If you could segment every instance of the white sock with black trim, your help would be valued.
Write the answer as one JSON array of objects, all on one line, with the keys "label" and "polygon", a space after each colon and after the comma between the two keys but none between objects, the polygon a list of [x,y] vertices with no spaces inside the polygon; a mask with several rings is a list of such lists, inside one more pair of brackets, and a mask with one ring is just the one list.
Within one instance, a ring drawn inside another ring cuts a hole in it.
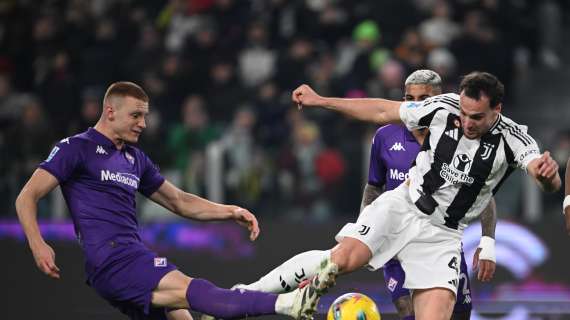
[{"label": "white sock with black trim", "polygon": [[239,285],[234,288],[259,291],[271,293],[280,293],[289,292],[297,288],[299,283],[317,274],[319,266],[324,259],[328,258],[331,254],[331,250],[314,250],[301,253],[288,260],[255,282],[248,285]]}]

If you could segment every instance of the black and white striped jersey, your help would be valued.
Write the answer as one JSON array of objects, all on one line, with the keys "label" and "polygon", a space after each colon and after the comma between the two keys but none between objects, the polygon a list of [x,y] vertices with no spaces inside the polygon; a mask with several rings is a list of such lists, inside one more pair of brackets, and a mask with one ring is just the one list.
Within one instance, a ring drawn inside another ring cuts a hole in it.
[{"label": "black and white striped jersey", "polygon": [[478,139],[469,139],[463,135],[460,118],[459,94],[444,94],[429,98],[421,102],[404,102],[400,107],[400,117],[410,130],[428,127],[429,133],[409,173],[410,181],[410,197],[419,210],[429,215],[433,223],[462,231],[468,221],[478,216],[485,207],[492,196],[515,168],[526,169],[529,162],[541,155],[535,140],[527,132],[526,126],[519,125],[507,117],[500,115],[487,134]]}]

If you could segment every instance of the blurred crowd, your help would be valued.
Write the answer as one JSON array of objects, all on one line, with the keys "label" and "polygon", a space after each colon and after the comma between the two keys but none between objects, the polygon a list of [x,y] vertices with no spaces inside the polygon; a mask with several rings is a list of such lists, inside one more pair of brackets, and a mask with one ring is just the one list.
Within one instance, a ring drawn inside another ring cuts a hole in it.
[{"label": "blurred crowd", "polygon": [[[370,135],[374,128],[325,111],[307,110],[300,112],[290,104],[290,92],[298,85],[309,82],[319,94],[346,97],[379,97],[402,99],[403,81],[410,72],[419,68],[431,68],[443,76],[445,91],[455,90],[460,75],[475,70],[485,70],[498,75],[509,91],[517,75],[534,66],[556,68],[561,64],[559,53],[564,21],[568,6],[567,1],[497,0],[295,0],[68,0],[5,0],[0,3],[0,183],[0,216],[12,215],[14,197],[40,161],[46,158],[55,141],[93,126],[99,117],[104,90],[112,81],[127,80],[140,84],[151,97],[151,112],[140,145],[167,175],[188,191],[206,196],[208,184],[206,176],[211,162],[209,147],[216,145],[222,156],[223,170],[218,182],[223,186],[225,201],[246,206],[260,215],[287,215],[294,219],[323,220],[334,214],[353,214],[359,207]],[[50,215],[50,206],[45,206],[40,213],[45,217]]]}]

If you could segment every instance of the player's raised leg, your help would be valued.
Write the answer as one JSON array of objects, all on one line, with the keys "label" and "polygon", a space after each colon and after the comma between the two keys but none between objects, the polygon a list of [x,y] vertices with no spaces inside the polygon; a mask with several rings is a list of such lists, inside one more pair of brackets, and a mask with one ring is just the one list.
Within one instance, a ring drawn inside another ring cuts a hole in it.
[{"label": "player's raised leg", "polygon": [[277,293],[289,292],[297,287],[303,281],[316,275],[321,262],[330,256],[330,250],[313,250],[301,253],[288,260],[255,282],[247,285],[236,285],[234,288],[266,292]]},{"label": "player's raised leg", "polygon": [[170,308],[187,308],[219,318],[227,319],[248,316],[254,316],[274,314],[286,315],[298,319],[310,319],[316,308],[320,295],[317,294],[317,289],[313,284],[286,294],[279,295],[254,291],[221,289],[205,279],[193,279],[176,270],[174,270],[163,277],[156,288],[152,293],[152,306],[162,306]]}]

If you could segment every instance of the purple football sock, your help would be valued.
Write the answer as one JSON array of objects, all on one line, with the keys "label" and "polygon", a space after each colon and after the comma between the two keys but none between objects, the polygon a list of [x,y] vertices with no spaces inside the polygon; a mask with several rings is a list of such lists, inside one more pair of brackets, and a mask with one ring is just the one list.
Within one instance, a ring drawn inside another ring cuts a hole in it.
[{"label": "purple football sock", "polygon": [[216,318],[228,319],[271,314],[275,314],[275,303],[277,298],[277,294],[272,294],[260,292],[243,290],[231,290],[219,288],[210,282],[204,279],[193,279],[187,289],[186,297],[191,309],[203,313],[210,315]]},{"label": "purple football sock", "polygon": [[402,319],[405,320],[415,320],[415,316],[413,315],[409,315],[411,316],[406,316]]}]

